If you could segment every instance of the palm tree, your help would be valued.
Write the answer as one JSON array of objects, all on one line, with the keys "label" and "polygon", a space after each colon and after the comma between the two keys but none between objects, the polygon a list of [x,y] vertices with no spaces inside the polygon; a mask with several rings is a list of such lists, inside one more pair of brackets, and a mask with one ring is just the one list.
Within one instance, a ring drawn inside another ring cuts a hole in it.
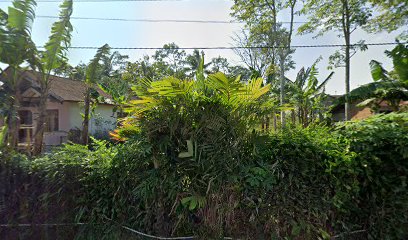
[{"label": "palm tree", "polygon": [[[270,90],[270,84],[263,86],[263,78],[254,79],[246,83],[240,82],[240,77],[230,78],[221,72],[209,75],[204,81],[202,73],[197,73],[197,80],[182,80],[172,77],[166,78],[160,81],[154,81],[146,80],[140,81],[141,86],[133,88],[139,99],[131,101],[129,111],[132,115],[125,120],[124,124],[114,135],[118,140],[122,140],[135,132],[136,128],[144,129],[147,139],[161,144],[154,145],[152,152],[158,155],[153,158],[155,167],[160,166],[160,152],[173,154],[185,148],[185,144],[187,140],[189,152],[180,154],[179,159],[186,156],[193,157],[191,151],[192,143],[197,152],[202,151],[215,162],[218,149],[224,149],[227,153],[231,151],[244,141],[243,136],[259,122],[259,113],[261,109],[261,102],[258,100]],[[222,148],[216,148],[215,144],[224,146]],[[196,154],[194,157],[200,158]]]},{"label": "palm tree", "polygon": [[71,35],[73,28],[70,22],[70,17],[73,11],[72,7],[73,3],[72,0],[65,0],[60,6],[59,20],[53,24],[48,42],[45,45],[45,51],[38,51],[33,61],[31,61],[31,67],[38,72],[37,74],[37,79],[40,86],[40,94],[41,94],[38,107],[39,116],[38,117],[34,135],[34,147],[33,154],[36,155],[40,154],[42,150],[43,137],[45,129],[46,108],[47,100],[49,93],[50,83],[51,85],[50,77],[53,70],[61,67],[66,61],[66,53],[70,44],[71,39]]},{"label": "palm tree", "polygon": [[96,54],[88,66],[86,70],[86,74],[85,83],[86,87],[84,103],[84,113],[83,122],[82,126],[83,126],[81,139],[83,144],[86,145],[88,144],[89,134],[89,123],[90,115],[91,97],[91,93],[96,90],[94,88],[97,84],[97,72],[100,65],[100,61],[104,56],[109,54],[110,49],[109,45],[106,44],[99,48]]},{"label": "palm tree", "polygon": [[289,85],[291,92],[291,102],[295,107],[297,114],[298,120],[304,127],[308,126],[311,122],[315,120],[317,116],[322,114],[322,110],[324,107],[323,101],[326,95],[325,92],[325,87],[328,82],[333,76],[334,72],[331,72],[320,84],[317,78],[318,72],[316,66],[317,62],[310,67],[306,70],[302,68],[297,75],[296,80]]},{"label": "palm tree", "polygon": [[9,74],[3,78],[3,85],[0,91],[3,91],[3,100],[7,102],[4,107],[8,108],[4,112],[6,123],[6,132],[3,139],[7,141],[7,145],[12,148],[16,148],[18,141],[18,116],[17,111],[19,107],[20,98],[19,94],[20,76],[21,70],[25,68],[21,66],[33,57],[33,55],[36,50],[35,46],[31,39],[31,30],[35,15],[34,9],[36,5],[35,0],[15,0],[10,8],[8,8],[8,13],[7,13],[0,9],[0,62],[8,65],[8,71],[4,72],[2,70],[2,75]]},{"label": "palm tree", "polygon": [[[370,62],[371,74],[374,82],[363,85],[351,91],[347,96],[352,102],[359,101],[363,101],[358,106],[370,106],[371,109],[375,111],[379,108],[380,103],[387,102],[393,111],[398,111],[400,107],[400,102],[403,100],[408,100],[408,46],[400,43],[391,51],[387,51],[385,52],[387,56],[393,59],[394,70],[388,71],[382,67],[380,62],[373,60]],[[346,94],[343,97],[339,98],[337,104],[345,102]]]},{"label": "palm tree", "polygon": [[[187,74],[187,76],[192,77],[193,77],[198,70],[200,66],[202,59],[204,59],[204,55],[205,55],[203,51],[201,53],[197,50],[194,50],[192,55],[188,55],[186,58],[185,64],[187,65],[184,70]],[[203,65],[204,71],[207,73],[206,69],[212,64],[210,63],[208,63]]]}]

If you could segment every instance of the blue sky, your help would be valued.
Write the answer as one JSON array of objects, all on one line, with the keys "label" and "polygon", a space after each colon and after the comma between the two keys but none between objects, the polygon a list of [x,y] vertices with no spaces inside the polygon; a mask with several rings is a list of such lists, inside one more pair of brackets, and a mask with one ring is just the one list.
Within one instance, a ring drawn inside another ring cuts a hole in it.
[{"label": "blue sky", "polygon": [[[129,22],[82,20],[72,20],[74,28],[72,46],[101,46],[106,43],[113,47],[160,47],[167,43],[174,42],[181,47],[207,47],[230,46],[234,43],[231,38],[240,28],[240,24],[208,24],[186,23],[163,23]],[[185,0],[177,2],[95,2],[91,3],[75,2],[73,16],[80,17],[120,18],[139,19],[164,19],[231,20],[230,11],[233,1],[227,0]],[[392,46],[371,46],[367,51],[357,54],[352,58],[351,81],[352,88],[371,81],[369,70],[369,61],[373,59],[383,62],[385,67],[391,67],[391,61],[383,55],[385,50],[392,48]],[[303,66],[310,66],[320,55],[324,59],[318,64],[322,80],[328,75],[327,64],[328,57],[334,52],[334,48],[310,48],[305,49],[297,49],[293,57],[296,63],[296,69],[288,73],[288,78],[294,78],[298,70]],[[334,32],[313,40],[313,35],[294,36],[293,45],[342,44],[342,39],[337,38],[337,33]],[[45,44],[49,34],[51,25],[55,19],[36,18],[33,28],[33,38],[37,45]],[[392,33],[368,34],[362,31],[356,31],[352,39],[352,43],[362,39],[369,43],[390,42],[394,41],[399,32]],[[327,86],[327,92],[333,94],[344,94],[344,68],[335,69],[335,76]],[[95,55],[95,50],[70,50],[69,54],[70,64],[75,65],[81,62],[87,62]],[[230,50],[206,50],[206,57],[208,61],[213,57],[222,56],[228,58],[232,63],[239,64],[241,60]],[[58,16],[58,3],[38,3],[36,14]],[[145,55],[155,51],[139,50],[120,51],[120,53],[129,55],[132,62]],[[0,2],[0,8],[6,10],[9,3]],[[281,13],[280,20],[284,21],[288,18]],[[305,17],[299,17],[294,21],[303,21]]]}]

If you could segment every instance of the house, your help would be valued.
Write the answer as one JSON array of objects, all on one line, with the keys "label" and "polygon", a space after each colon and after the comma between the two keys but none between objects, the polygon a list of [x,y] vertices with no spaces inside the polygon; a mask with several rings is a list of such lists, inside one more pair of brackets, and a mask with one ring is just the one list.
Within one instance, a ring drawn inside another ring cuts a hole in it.
[{"label": "house", "polygon": [[[45,147],[59,145],[80,136],[80,132],[82,128],[82,119],[84,97],[86,90],[86,86],[84,82],[78,81],[56,76],[51,76],[49,94],[47,102],[47,113],[44,140]],[[26,71],[21,74],[21,79],[19,89],[21,95],[20,100],[20,106],[18,113],[20,118],[19,129],[19,146],[26,146],[31,144],[36,125],[36,121],[38,114],[39,91],[39,86],[33,71]],[[96,90],[104,100],[98,104],[90,120],[89,128],[90,135],[107,136],[109,131],[115,129],[117,120],[113,102],[108,94],[99,89]],[[6,74],[3,74],[0,78],[4,78]]]},{"label": "house", "polygon": [[[365,119],[377,113],[389,113],[393,111],[391,107],[384,101],[383,101],[379,104],[379,108],[375,113],[370,107],[366,106],[362,107],[358,106],[360,102],[355,102],[350,104],[350,119],[353,120],[360,120]],[[337,122],[342,121],[344,121],[345,112],[345,108],[344,104],[340,104],[336,106],[331,110],[332,116],[333,121]],[[330,95],[328,100],[332,103],[338,98],[342,96],[343,95]],[[400,106],[408,106],[408,101],[401,101]]]}]

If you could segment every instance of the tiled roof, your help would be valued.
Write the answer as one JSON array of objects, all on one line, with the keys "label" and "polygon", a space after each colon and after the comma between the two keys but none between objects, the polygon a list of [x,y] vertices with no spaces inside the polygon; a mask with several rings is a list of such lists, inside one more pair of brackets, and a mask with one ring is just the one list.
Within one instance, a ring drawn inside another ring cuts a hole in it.
[{"label": "tiled roof", "polygon": [[[84,97],[86,89],[86,86],[84,82],[80,81],[73,80],[66,78],[50,75],[50,95],[54,96],[62,101],[69,101],[80,102],[84,101]],[[112,97],[108,94],[103,91],[98,87],[97,88],[98,93],[105,99],[105,104],[113,104]],[[32,80],[36,79],[33,71],[27,71],[27,76]]]}]

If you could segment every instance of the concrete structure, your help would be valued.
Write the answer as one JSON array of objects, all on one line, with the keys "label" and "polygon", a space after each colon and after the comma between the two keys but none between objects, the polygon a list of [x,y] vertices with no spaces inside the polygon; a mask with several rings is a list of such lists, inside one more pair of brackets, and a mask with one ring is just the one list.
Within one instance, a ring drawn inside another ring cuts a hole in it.
[{"label": "concrete structure", "polygon": [[[83,103],[86,90],[86,86],[83,82],[55,76],[51,76],[49,96],[47,102],[47,109],[46,130],[44,136],[44,146],[54,146],[59,145],[68,141],[68,139],[74,140],[79,138],[82,127],[82,123]],[[20,117],[19,134],[19,139],[20,145],[28,146],[32,143],[36,125],[36,120],[38,116],[39,85],[36,81],[35,72],[27,71],[21,74],[21,83],[19,88],[21,95],[20,99],[21,105],[18,112]],[[114,111],[114,105],[110,96],[98,88],[97,90],[100,96],[104,99],[103,102],[98,104],[93,115],[91,117],[89,127],[89,131],[91,135],[102,136],[108,136],[109,131],[115,129],[117,120],[116,114]]]}]

